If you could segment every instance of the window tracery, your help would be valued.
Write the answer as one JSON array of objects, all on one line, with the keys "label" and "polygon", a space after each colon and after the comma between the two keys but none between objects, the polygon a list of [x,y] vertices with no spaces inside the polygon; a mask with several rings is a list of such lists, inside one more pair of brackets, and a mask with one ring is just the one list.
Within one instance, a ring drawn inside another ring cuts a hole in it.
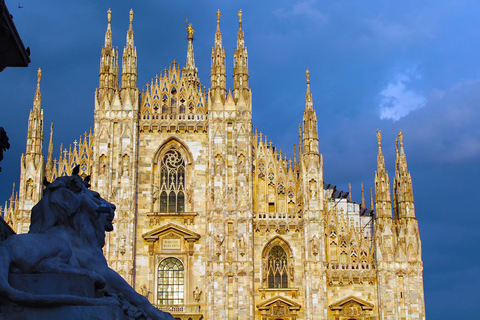
[{"label": "window tracery", "polygon": [[185,162],[181,154],[178,150],[173,149],[166,152],[161,162],[161,173],[160,203],[160,212],[185,212]]},{"label": "window tracery", "polygon": [[268,284],[268,288],[288,288],[288,262],[287,255],[281,246],[275,245],[270,251],[268,258],[268,268],[267,272]]}]

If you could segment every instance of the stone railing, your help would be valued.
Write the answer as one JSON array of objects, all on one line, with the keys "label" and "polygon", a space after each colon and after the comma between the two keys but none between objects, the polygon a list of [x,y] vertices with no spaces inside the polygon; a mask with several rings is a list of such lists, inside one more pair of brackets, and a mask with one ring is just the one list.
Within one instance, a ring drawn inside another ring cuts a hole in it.
[{"label": "stone railing", "polygon": [[159,310],[170,313],[175,314],[187,313],[191,314],[200,313],[200,306],[198,305],[155,305]]},{"label": "stone railing", "polygon": [[140,116],[141,120],[163,121],[203,121],[207,120],[207,115],[205,114],[160,114],[155,113],[147,115],[143,114]]},{"label": "stone railing", "polygon": [[254,213],[254,229],[257,231],[267,231],[265,232],[273,231],[277,232],[298,231],[302,228],[303,222],[302,216],[298,213],[278,212],[267,213],[261,212],[263,213]]},{"label": "stone railing", "polygon": [[257,219],[301,219],[301,215],[291,212],[273,212],[271,213],[255,213],[254,217]]}]

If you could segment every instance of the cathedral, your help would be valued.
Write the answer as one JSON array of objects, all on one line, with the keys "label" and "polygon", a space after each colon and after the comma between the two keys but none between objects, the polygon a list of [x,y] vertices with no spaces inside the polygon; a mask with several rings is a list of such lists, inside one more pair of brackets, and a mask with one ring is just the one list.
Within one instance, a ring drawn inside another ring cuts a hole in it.
[{"label": "cathedral", "polygon": [[395,175],[391,181],[386,170],[381,145],[381,133],[377,131],[378,146],[377,167],[374,178],[374,190],[370,190],[370,205],[366,206],[363,188],[361,203],[352,202],[351,193],[340,190],[323,179],[323,159],[319,149],[317,123],[307,70],[303,122],[299,127],[299,141],[290,159],[252,125],[252,90],[249,86],[248,56],[242,25],[242,10],[238,14],[237,44],[234,51],[233,88],[226,88],[227,69],[220,25],[220,10],[216,15],[216,28],[211,56],[210,88],[206,89],[199,79],[194,57],[192,25],[187,28],[188,41],[185,67],[175,61],[142,88],[137,85],[137,55],[134,39],[132,10],[120,67],[118,50],[112,42],[111,13],[109,9],[105,43],[101,50],[99,80],[94,99],[94,129],[65,149],[54,160],[52,124],[46,160],[43,155],[43,110],[41,104],[40,69],[32,108],[29,115],[26,151],[21,157],[21,174],[18,194],[15,190],[3,210],[5,219],[17,233],[28,232],[31,208],[42,196],[42,181],[69,174],[79,164],[81,176],[91,176],[91,188],[117,207],[113,231],[107,234],[104,252],[109,265],[155,306],[181,320],[220,319],[253,320],[336,320],[425,319],[421,242],[415,213],[411,175],[408,170],[401,131],[396,142]]}]

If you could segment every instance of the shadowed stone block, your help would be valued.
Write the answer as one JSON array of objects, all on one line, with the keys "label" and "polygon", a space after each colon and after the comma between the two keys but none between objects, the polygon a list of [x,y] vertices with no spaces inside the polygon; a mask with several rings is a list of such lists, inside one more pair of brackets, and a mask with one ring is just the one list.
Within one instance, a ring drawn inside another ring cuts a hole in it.
[{"label": "shadowed stone block", "polygon": [[65,294],[91,298],[95,298],[95,287],[93,281],[88,276],[72,274],[9,274],[9,282],[12,287],[21,291],[36,294],[46,295],[57,294]]},{"label": "shadowed stone block", "polygon": [[127,319],[120,307],[104,306],[68,306],[49,308],[24,307],[13,305],[7,306],[0,306],[0,320],[55,320],[59,319],[80,320],[125,320]]}]

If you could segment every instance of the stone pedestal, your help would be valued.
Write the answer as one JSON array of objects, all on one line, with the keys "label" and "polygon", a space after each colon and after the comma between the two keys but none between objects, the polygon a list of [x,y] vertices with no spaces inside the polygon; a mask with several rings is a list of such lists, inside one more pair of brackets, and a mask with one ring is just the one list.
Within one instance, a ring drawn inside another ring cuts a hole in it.
[{"label": "stone pedestal", "polygon": [[120,307],[104,306],[69,306],[46,308],[20,307],[22,306],[8,305],[10,306],[0,306],[0,320],[61,320],[65,319],[74,320],[125,320],[127,319]]},{"label": "stone pedestal", "polygon": [[[40,307],[20,306],[2,299],[0,301],[0,320],[54,320],[58,319],[81,320],[92,320],[96,319],[109,320],[127,320],[121,308],[117,306],[70,306]],[[88,277],[83,275],[69,274],[9,274],[9,282],[12,287],[21,291],[42,295],[48,295],[65,294],[79,296],[89,298],[95,298],[95,287],[93,281]]]}]

